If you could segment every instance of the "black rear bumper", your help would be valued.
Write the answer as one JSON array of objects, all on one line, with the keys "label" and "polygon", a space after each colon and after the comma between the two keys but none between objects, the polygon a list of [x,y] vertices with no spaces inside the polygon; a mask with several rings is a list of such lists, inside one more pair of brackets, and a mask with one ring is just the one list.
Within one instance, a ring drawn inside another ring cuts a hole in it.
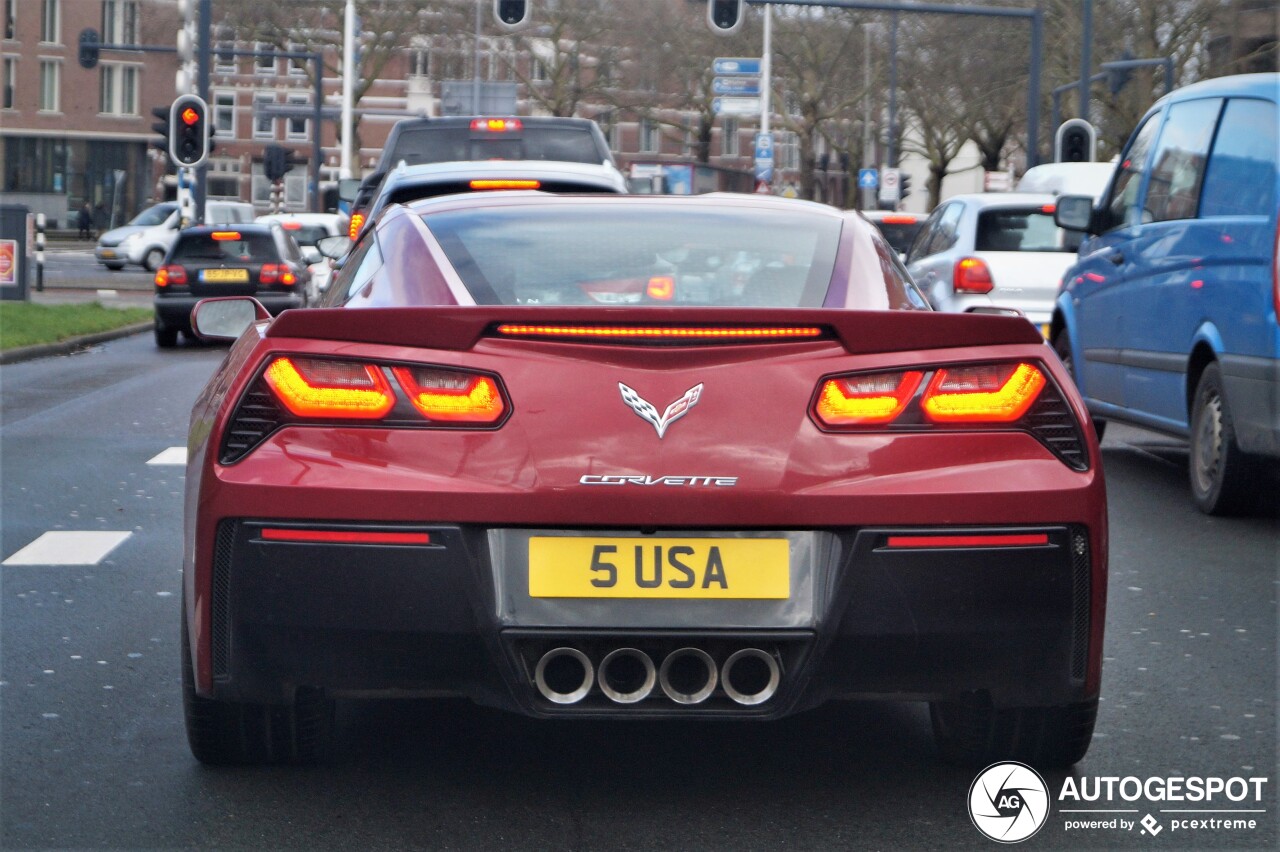
[{"label": "black rear bumper", "polygon": [[[1066,525],[964,532],[1043,534],[1043,543],[1029,546],[890,546],[890,536],[940,531],[872,529],[834,531],[839,544],[817,577],[824,587],[811,624],[783,629],[603,629],[577,626],[514,626],[503,619],[485,529],[465,527],[272,522],[271,527],[428,532],[429,545],[279,542],[262,538],[262,521],[223,521],[218,532],[210,598],[214,698],[282,702],[300,685],[321,686],[340,696],[464,695],[480,703],[535,715],[777,717],[836,698],[950,699],[968,693],[986,693],[997,706],[1048,706],[1091,698],[1085,680],[1101,649],[1091,647],[1094,573],[1087,529]],[[554,647],[578,647],[596,664],[613,647],[637,647],[657,662],[673,650],[689,646],[705,648],[719,665],[735,648],[760,647],[779,661],[783,679],[775,696],[758,706],[742,707],[718,691],[700,706],[681,706],[660,693],[631,705],[615,704],[596,690],[569,707],[548,702],[531,683],[537,657]]]}]

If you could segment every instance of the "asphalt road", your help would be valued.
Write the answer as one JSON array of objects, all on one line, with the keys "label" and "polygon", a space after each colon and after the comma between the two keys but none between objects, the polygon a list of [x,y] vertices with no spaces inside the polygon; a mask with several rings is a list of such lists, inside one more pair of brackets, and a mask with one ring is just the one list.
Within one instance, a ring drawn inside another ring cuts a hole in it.
[{"label": "asphalt road", "polygon": [[[162,353],[143,334],[72,355],[7,366],[0,370],[0,467],[3,502],[0,558],[8,559],[47,531],[112,531],[130,534],[97,565],[0,565],[0,849],[112,848],[509,849],[991,849],[971,823],[965,804],[975,774],[937,761],[924,708],[914,704],[834,705],[774,724],[578,723],[536,721],[452,702],[345,702],[340,705],[337,750],[331,764],[309,769],[206,769],[190,758],[182,726],[178,647],[183,472],[177,464],[147,464],[168,448],[184,446],[189,405],[224,351],[186,345]],[[1032,843],[1037,848],[1276,848],[1277,578],[1280,538],[1276,516],[1216,520],[1197,513],[1185,492],[1185,447],[1157,436],[1113,426],[1103,447],[1111,505],[1112,567],[1102,706],[1094,747],[1070,775],[1046,775],[1050,791],[1102,777],[1231,776],[1267,778],[1260,802],[1173,805],[1147,800],[1077,805],[1129,811],[1105,818],[1159,818],[1159,835],[1104,828],[1068,831],[1061,801]],[[1207,807],[1255,810],[1252,831],[1175,830],[1163,810]]]}]

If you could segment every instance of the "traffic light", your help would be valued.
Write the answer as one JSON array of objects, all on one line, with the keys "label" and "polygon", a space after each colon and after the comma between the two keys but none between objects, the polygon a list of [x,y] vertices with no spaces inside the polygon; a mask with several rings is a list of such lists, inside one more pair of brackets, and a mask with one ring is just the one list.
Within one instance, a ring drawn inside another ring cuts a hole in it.
[{"label": "traffic light", "polygon": [[79,36],[78,62],[82,68],[91,69],[97,66],[99,59],[100,36],[97,30],[92,28],[83,29]]},{"label": "traffic light", "polygon": [[734,33],[740,28],[743,17],[743,0],[708,0],[707,14],[708,22],[713,32],[720,35],[729,35]]},{"label": "traffic light", "polygon": [[299,163],[294,158],[294,151],[279,145],[269,145],[264,149],[263,158],[263,171],[268,180],[275,182],[280,180]]},{"label": "traffic light", "polygon": [[493,10],[495,19],[500,28],[509,31],[513,31],[522,27],[529,22],[529,8],[531,0],[493,0]]},{"label": "traffic light", "polygon": [[904,172],[899,172],[899,201],[905,199],[910,193],[911,184],[912,180],[910,175]]},{"label": "traffic light", "polygon": [[209,126],[207,105],[203,99],[194,95],[184,95],[175,99],[171,107],[169,122],[169,153],[178,166],[195,167],[204,163],[208,155]]},{"label": "traffic light", "polygon": [[170,146],[169,142],[170,136],[170,122],[171,106],[153,107],[150,112],[158,120],[152,124],[153,130],[159,134],[160,138],[151,142],[151,146],[168,154]]},{"label": "traffic light", "polygon": [[1096,131],[1089,122],[1077,118],[1066,121],[1058,128],[1055,138],[1055,162],[1094,162],[1096,151]]}]

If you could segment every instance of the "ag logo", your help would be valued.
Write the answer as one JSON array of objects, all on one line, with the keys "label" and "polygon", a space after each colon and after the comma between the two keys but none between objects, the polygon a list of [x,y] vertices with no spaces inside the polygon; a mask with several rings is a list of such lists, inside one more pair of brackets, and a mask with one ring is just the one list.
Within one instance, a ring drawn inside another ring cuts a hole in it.
[{"label": "ag logo", "polygon": [[1031,767],[1015,762],[1002,762],[991,765],[980,773],[971,785],[968,802],[969,813],[976,828],[987,837],[1000,843],[1016,843],[1033,836],[1046,822],[1049,811],[1049,793],[1043,778]]}]

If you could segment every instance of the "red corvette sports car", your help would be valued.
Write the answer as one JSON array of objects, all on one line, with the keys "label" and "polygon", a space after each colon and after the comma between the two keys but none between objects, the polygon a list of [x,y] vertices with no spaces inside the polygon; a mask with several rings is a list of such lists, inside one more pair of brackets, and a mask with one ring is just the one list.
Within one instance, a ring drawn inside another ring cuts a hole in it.
[{"label": "red corvette sports car", "polygon": [[190,747],[206,763],[306,761],[324,753],[335,697],[453,695],[538,717],[774,719],[835,699],[928,700],[941,753],[968,763],[1015,757],[1043,766],[1072,764],[1088,749],[1098,700],[1107,567],[1106,503],[1097,441],[1068,374],[1034,327],[1020,316],[932,313],[886,241],[856,213],[764,196],[564,196],[507,192],[453,196],[388,209],[352,249],[320,307],[270,316],[249,297],[203,301],[193,313],[198,334],[237,339],[193,410],[185,508],[184,691]]}]

